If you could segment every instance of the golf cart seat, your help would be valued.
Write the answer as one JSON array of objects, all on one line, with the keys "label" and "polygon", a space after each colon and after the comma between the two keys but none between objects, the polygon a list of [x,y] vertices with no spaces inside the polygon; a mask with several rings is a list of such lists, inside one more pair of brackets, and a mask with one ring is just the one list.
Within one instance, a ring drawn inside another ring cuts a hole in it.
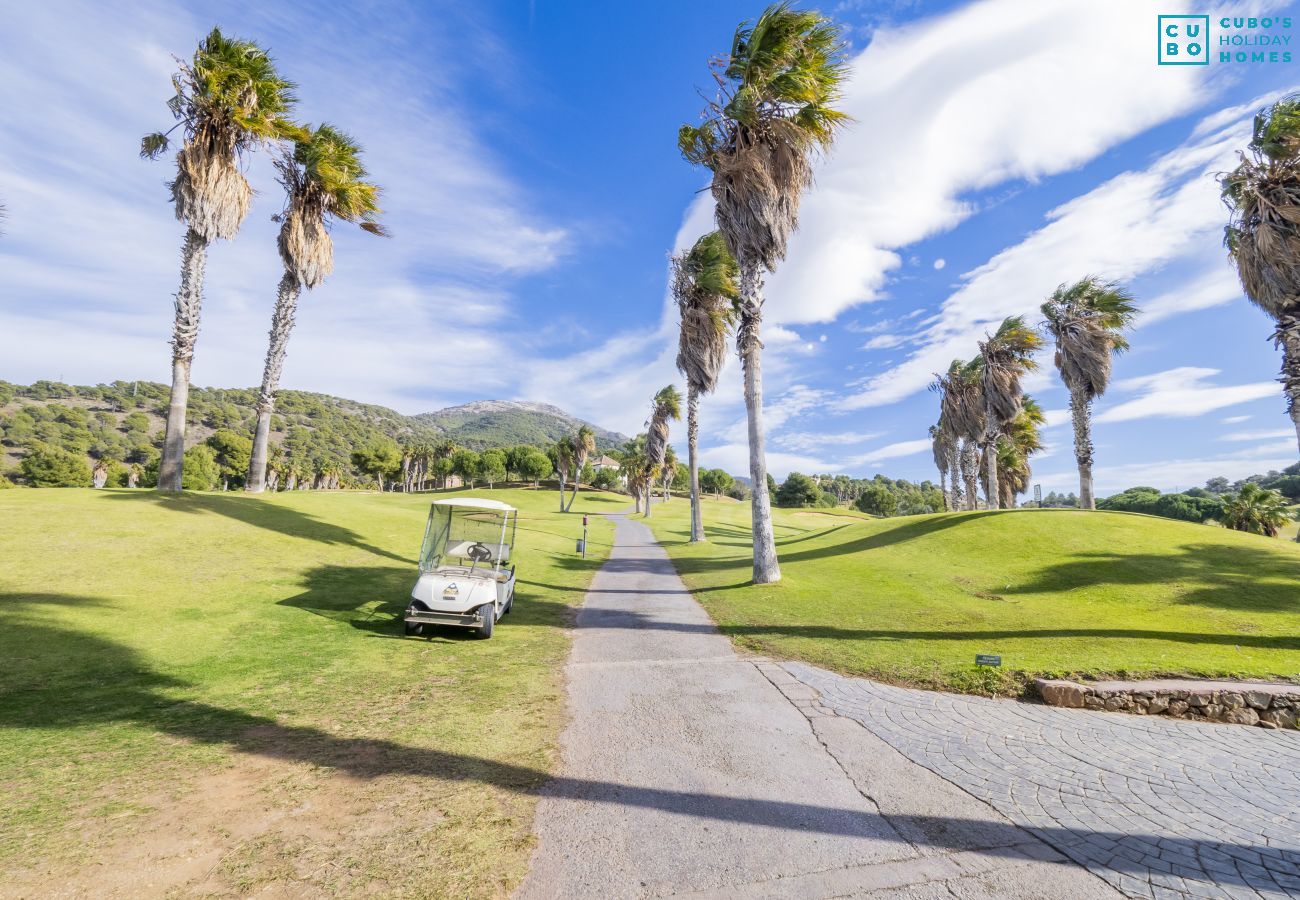
[{"label": "golf cart seat", "polygon": [[482,557],[479,562],[493,564],[498,562],[504,564],[508,561],[510,554],[510,548],[508,544],[501,545],[500,560],[497,559],[497,545],[466,540],[452,542],[448,544],[445,552],[447,556],[469,559],[475,558],[470,549],[476,545],[481,548],[477,553],[482,555],[485,549],[487,555]]}]

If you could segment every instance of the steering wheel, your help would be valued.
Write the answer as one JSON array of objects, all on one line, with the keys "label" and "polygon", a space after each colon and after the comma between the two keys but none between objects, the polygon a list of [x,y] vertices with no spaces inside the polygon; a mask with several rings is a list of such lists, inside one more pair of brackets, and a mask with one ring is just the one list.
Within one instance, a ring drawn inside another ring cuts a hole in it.
[{"label": "steering wheel", "polygon": [[493,556],[491,549],[481,542],[476,542],[467,549],[467,555],[473,562],[490,562]]}]

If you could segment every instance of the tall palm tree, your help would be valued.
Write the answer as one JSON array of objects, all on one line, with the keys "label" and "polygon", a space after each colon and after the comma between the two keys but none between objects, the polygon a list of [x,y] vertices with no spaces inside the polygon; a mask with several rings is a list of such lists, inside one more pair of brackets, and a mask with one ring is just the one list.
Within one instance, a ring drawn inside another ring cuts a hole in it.
[{"label": "tall palm tree", "polygon": [[573,439],[573,468],[574,474],[572,494],[566,509],[570,509],[575,501],[579,491],[580,473],[588,458],[595,450],[596,446],[594,430],[584,423],[578,430]]},{"label": "tall palm tree", "polygon": [[1079,504],[1081,509],[1095,509],[1092,468],[1094,447],[1091,438],[1091,410],[1094,399],[1104,393],[1111,375],[1113,355],[1128,349],[1128,343],[1122,332],[1130,326],[1137,312],[1132,296],[1114,283],[1088,276],[1070,286],[1060,285],[1041,308],[1047,330],[1056,341],[1055,363],[1070,394],[1070,404],[1074,433],[1075,452],[1080,481]]},{"label": "tall palm tree", "polygon": [[983,449],[985,453],[986,498],[990,509],[1001,509],[996,450],[999,437],[1003,435],[1021,412],[1023,395],[1021,380],[1026,373],[1037,368],[1032,354],[1042,346],[1043,340],[1038,333],[1026,325],[1023,316],[1006,317],[995,333],[980,343],[980,360],[979,367],[985,418]]},{"label": "tall palm tree", "polygon": [[671,384],[657,392],[653,400],[651,414],[647,424],[646,456],[650,469],[645,486],[646,498],[645,514],[648,518],[651,513],[651,489],[655,475],[662,471],[665,462],[669,432],[669,421],[680,420],[681,412],[681,397],[676,387]]},{"label": "tall palm tree", "polygon": [[714,391],[725,359],[727,338],[735,317],[735,303],[739,296],[738,283],[739,269],[720,233],[715,231],[700,237],[687,254],[672,257],[672,285],[680,316],[679,347],[676,365],[687,381],[688,456],[691,504],[691,542],[705,541],[700,500],[698,460],[698,406],[700,397]]},{"label": "tall palm tree", "polygon": [[329,228],[334,221],[358,223],[363,230],[380,235],[387,233],[377,222],[379,188],[372,183],[360,159],[361,148],[351,137],[326,123],[296,139],[291,150],[282,151],[275,164],[287,197],[277,244],[285,271],[279,282],[257,411],[258,417],[245,490],[258,493],[264,489],[269,428],[297,304],[302,288],[315,289],[333,270],[333,244]]},{"label": "tall palm tree", "polygon": [[648,484],[653,476],[653,468],[646,451],[648,436],[643,433],[625,443],[621,453],[620,468],[625,478],[628,491],[634,498],[636,514],[642,512],[642,500]]},{"label": "tall palm tree", "polygon": [[[182,252],[181,285],[175,297],[172,345],[172,387],[157,488],[163,491],[181,491],[190,369],[199,328],[207,247],[214,239],[233,239],[248,211],[253,191],[238,165],[243,156],[260,145],[302,134],[288,115],[296,102],[293,84],[279,76],[269,54],[253,42],[227,38],[216,28],[200,43],[189,64],[182,62],[173,80],[176,93],[167,103],[184,135],[183,147],[176,154],[177,175],[170,185],[176,218],[187,226]],[[168,150],[171,134],[158,132],[143,137],[140,156],[155,160]]]},{"label": "tall palm tree", "polygon": [[1225,232],[1225,244],[1235,264],[1246,296],[1275,322],[1273,341],[1283,352],[1282,377],[1288,411],[1297,432],[1297,443],[1300,447],[1300,94],[1291,94],[1255,116],[1253,137],[1237,168],[1222,178],[1223,196],[1232,216]]},{"label": "tall palm tree", "polygon": [[847,70],[839,27],[818,12],[794,10],[785,2],[770,5],[754,23],[742,22],[735,32],[729,57],[713,66],[720,95],[707,106],[702,124],[681,126],[678,137],[679,148],[687,161],[707,167],[713,174],[711,186],[718,226],[739,266],[739,319],[737,347],[742,362],[749,440],[753,530],[753,576],[756,583],[776,582],[780,577],[771,515],[764,447],[761,376],[762,272],[773,272],[786,254],[789,236],[796,227],[801,194],[811,185],[813,154],[829,147],[847,116],[835,108]]}]

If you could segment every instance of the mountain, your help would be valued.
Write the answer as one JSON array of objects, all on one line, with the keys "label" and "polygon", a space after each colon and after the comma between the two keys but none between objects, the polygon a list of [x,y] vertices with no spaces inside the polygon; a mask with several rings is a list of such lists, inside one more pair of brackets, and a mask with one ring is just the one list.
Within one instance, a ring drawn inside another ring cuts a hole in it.
[{"label": "mountain", "polygon": [[553,405],[534,402],[487,400],[469,403],[411,417],[414,424],[436,430],[444,436],[473,449],[490,446],[507,446],[517,444],[549,444],[564,436],[573,435],[582,424],[589,425],[595,433],[598,448],[604,450],[621,445],[628,440],[627,436],[604,429],[592,423],[586,422]]}]

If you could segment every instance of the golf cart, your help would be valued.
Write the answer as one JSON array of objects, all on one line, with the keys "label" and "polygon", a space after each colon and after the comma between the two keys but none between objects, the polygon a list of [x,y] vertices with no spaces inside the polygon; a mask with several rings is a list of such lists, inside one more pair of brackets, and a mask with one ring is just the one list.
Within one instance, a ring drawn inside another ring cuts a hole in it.
[{"label": "golf cart", "polygon": [[495,500],[464,497],[434,500],[431,507],[419,559],[419,576],[404,614],[405,634],[421,634],[426,625],[445,625],[474,628],[482,638],[490,638],[497,620],[512,609],[515,587],[514,564],[506,568],[515,538],[518,511],[506,504]]}]

